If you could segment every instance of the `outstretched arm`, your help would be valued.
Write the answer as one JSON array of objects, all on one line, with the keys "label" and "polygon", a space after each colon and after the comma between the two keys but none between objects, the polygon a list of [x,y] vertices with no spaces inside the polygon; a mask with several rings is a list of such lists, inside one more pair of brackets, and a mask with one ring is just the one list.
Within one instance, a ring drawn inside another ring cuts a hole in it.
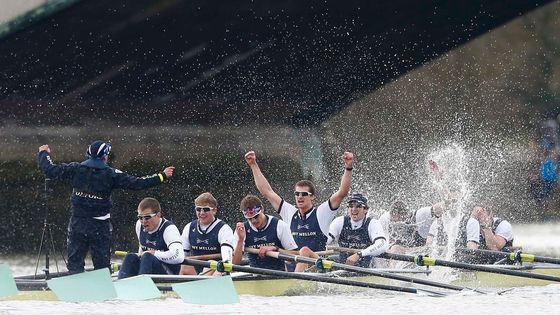
[{"label": "outstretched arm", "polygon": [[338,190],[330,197],[330,204],[333,209],[338,209],[343,199],[347,196],[350,189],[352,176],[353,162],[353,154],[350,152],[344,152],[341,158],[344,162],[345,166],[345,169],[342,177],[340,186]]},{"label": "outstretched arm", "polygon": [[256,155],[254,151],[249,151],[244,156],[245,160],[251,169],[256,186],[260,193],[270,202],[274,209],[279,209],[282,199],[278,194],[274,192],[268,181],[262,173],[256,161]]},{"label": "outstretched arm", "polygon": [[174,171],[175,167],[171,166],[167,166],[162,172],[142,177],[138,177],[130,175],[119,170],[116,170],[116,179],[115,188],[123,188],[127,189],[136,190],[144,189],[152,187],[162,183],[166,180],[173,176]]}]

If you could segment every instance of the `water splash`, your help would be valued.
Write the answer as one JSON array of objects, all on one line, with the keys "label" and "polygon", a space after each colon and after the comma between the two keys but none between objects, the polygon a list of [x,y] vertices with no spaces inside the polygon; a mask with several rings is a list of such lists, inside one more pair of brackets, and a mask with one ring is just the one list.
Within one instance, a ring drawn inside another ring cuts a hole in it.
[{"label": "water splash", "polygon": [[[441,200],[445,204],[442,219],[443,227],[448,240],[445,252],[445,258],[450,259],[455,249],[455,240],[457,240],[459,232],[459,227],[461,219],[470,212],[471,186],[468,177],[469,171],[469,167],[466,150],[456,142],[440,148],[439,148],[428,154],[428,161],[434,161],[438,167],[437,171],[432,170],[432,185],[439,195]],[[436,247],[433,248],[432,255],[436,254]]]}]

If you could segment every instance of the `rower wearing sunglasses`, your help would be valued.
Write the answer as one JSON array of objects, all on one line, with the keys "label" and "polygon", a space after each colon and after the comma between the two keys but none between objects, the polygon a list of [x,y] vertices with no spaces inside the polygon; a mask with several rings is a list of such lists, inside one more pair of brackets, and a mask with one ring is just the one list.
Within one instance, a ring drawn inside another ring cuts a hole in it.
[{"label": "rower wearing sunglasses", "polygon": [[181,241],[181,237],[178,229],[171,221],[166,219],[162,216],[161,207],[159,201],[153,198],[145,198],[138,204],[138,219],[135,230],[139,241],[139,248],[137,253],[133,252],[129,252],[125,257],[118,274],[119,279],[126,278],[142,274],[168,274],[175,275],[179,274],[184,257],[183,247]]},{"label": "rower wearing sunglasses", "polygon": [[362,193],[354,193],[348,198],[347,215],[337,217],[333,221],[330,226],[327,244],[330,244],[336,241],[340,247],[359,249],[362,251],[352,254],[341,252],[336,259],[338,262],[363,267],[370,267],[373,257],[383,254],[389,247],[381,223],[377,220],[367,216],[369,208],[367,199]]},{"label": "rower wearing sunglasses", "polygon": [[241,200],[240,209],[247,221],[237,223],[234,235],[234,242],[235,246],[233,260],[233,264],[241,264],[243,252],[246,247],[250,248],[259,249],[259,254],[248,253],[248,257],[250,266],[254,267],[285,271],[285,266],[284,261],[269,257],[265,254],[270,251],[279,251],[283,250],[290,254],[297,254],[297,245],[292,236],[288,225],[283,221],[273,216],[265,214],[265,210],[261,200],[256,196],[252,195],[248,195]]},{"label": "rower wearing sunglasses", "polygon": [[90,250],[93,263],[95,269],[110,268],[110,250],[112,234],[112,227],[110,219],[113,202],[111,196],[113,189],[129,189],[136,190],[149,188],[160,184],[173,175],[174,167],[168,166],[162,172],[142,177],[131,176],[122,171],[108,166],[108,160],[111,148],[110,144],[99,140],[93,142],[88,148],[86,153],[87,159],[82,162],[78,162],[55,164],[51,159],[49,145],[43,145],[39,147],[38,159],[39,167],[49,179],[65,180],[70,183],[73,189],[70,200],[72,213],[68,229],[68,269],[70,273],[77,273],[84,272],[85,258]]},{"label": "rower wearing sunglasses", "polygon": [[[185,255],[192,256],[202,256],[216,254],[221,255],[212,259],[219,259],[230,262],[232,261],[233,243],[233,231],[229,225],[215,216],[217,212],[217,201],[211,193],[205,192],[197,197],[194,202],[197,219],[187,224],[184,229],[181,236]],[[197,266],[183,265],[181,268],[181,274],[190,275],[194,275],[202,273],[205,275],[221,275],[221,273],[213,270]]]},{"label": "rower wearing sunglasses", "polygon": [[[349,192],[351,182],[353,166],[353,154],[345,151],[341,157],[345,165],[339,189],[326,201],[321,204],[317,207],[312,206],[315,199],[315,188],[313,183],[308,180],[302,180],[297,182],[294,187],[295,205],[291,204],[277,194],[272,188],[257,164],[255,152],[251,151],[245,154],[245,159],[252,171],[256,186],[259,191],[271,204],[278,212],[283,220],[289,225],[293,236],[300,249],[300,254],[306,256],[312,257],[317,256],[312,252],[325,250],[328,236],[329,226],[335,217],[338,209],[342,202]],[[290,268],[294,268],[293,264]]]}]

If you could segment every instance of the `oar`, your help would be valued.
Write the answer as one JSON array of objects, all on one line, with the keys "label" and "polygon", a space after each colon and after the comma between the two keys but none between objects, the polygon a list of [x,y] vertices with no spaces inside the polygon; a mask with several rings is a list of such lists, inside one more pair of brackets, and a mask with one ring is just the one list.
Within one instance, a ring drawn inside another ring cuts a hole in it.
[{"label": "oar", "polygon": [[[268,251],[266,255],[273,258],[291,261],[295,262],[299,262],[321,266],[326,269],[330,269],[333,267],[344,270],[365,274],[374,275],[380,277],[420,284],[459,291],[466,289],[471,289],[455,285],[436,282],[433,281],[400,275],[379,271],[374,269],[348,265],[324,259],[316,259],[297,255],[293,255],[271,251]],[[258,249],[250,248],[244,248],[247,253],[258,254]]]},{"label": "oar", "polygon": [[378,284],[371,283],[339,278],[330,278],[314,274],[298,273],[274,270],[261,268],[235,265],[230,263],[225,263],[214,261],[203,261],[188,258],[184,260],[183,264],[206,267],[214,270],[227,272],[236,271],[245,272],[255,274],[303,280],[352,286],[370,288],[383,290],[403,292],[416,294],[422,291],[438,296],[444,296],[445,294],[441,292],[412,288]]},{"label": "oar", "polygon": [[[556,282],[560,282],[560,277],[520,271],[488,266],[476,265],[465,263],[442,260],[427,256],[417,256],[400,254],[390,253],[385,253],[377,257],[391,259],[416,263],[420,266],[436,266],[434,265],[471,270],[482,271],[492,273],[508,275],[520,277],[536,279]],[[360,250],[340,247],[328,247],[331,249],[343,252],[355,253]]]},{"label": "oar", "polygon": [[475,249],[460,248],[458,250],[464,253],[469,254],[479,255],[489,257],[493,257],[502,259],[505,258],[511,262],[538,262],[556,264],[560,264],[560,259],[556,258],[541,256],[537,256],[532,254],[522,253],[521,251],[509,252],[493,251],[489,250]]}]

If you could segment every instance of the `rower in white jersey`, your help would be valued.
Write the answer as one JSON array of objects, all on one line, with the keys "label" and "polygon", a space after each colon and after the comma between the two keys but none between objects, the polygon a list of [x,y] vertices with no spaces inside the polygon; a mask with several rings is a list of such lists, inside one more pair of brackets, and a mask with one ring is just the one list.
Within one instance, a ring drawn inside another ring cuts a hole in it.
[{"label": "rower in white jersey", "polygon": [[260,250],[258,254],[250,253],[248,255],[250,266],[254,267],[284,271],[286,267],[283,261],[267,256],[266,252],[275,251],[291,254],[297,254],[297,245],[292,236],[288,225],[283,221],[273,216],[265,214],[265,208],[258,196],[248,195],[241,200],[240,209],[247,221],[237,223],[234,238],[234,242],[235,246],[233,260],[233,264],[241,264],[243,252],[245,248],[251,248]]},{"label": "rower in white jersey", "polygon": [[300,254],[309,257],[316,257],[313,251],[321,251],[325,250],[329,226],[334,218],[341,203],[348,193],[350,188],[353,168],[353,154],[349,152],[344,152],[341,158],[344,162],[345,166],[339,189],[326,201],[316,208],[312,205],[315,198],[315,188],[312,182],[307,180],[303,180],[296,183],[294,192],[295,198],[295,205],[291,204],[277,194],[272,188],[257,164],[255,152],[251,151],[245,154],[245,159],[252,171],[256,186],[259,191],[271,204],[278,212],[283,220],[289,225],[293,236],[300,249]]},{"label": "rower in white jersey", "polygon": [[511,224],[507,221],[498,217],[494,217],[492,211],[487,207],[475,206],[472,211],[471,216],[468,221],[466,227],[466,247],[469,249],[487,249],[497,251],[509,251],[513,244],[513,233]]},{"label": "rower in white jersey", "polygon": [[[194,202],[197,219],[187,224],[184,229],[181,236],[186,256],[196,256],[216,254],[222,254],[214,259],[231,262],[233,249],[233,231],[230,226],[220,219],[216,218],[217,208],[218,206],[217,201],[211,193],[205,192],[197,197]],[[202,273],[205,275],[222,275],[222,273],[206,268],[183,265],[181,269],[181,274],[192,275]]]},{"label": "rower in white jersey", "polygon": [[340,247],[358,249],[362,250],[352,255],[341,252],[337,259],[339,262],[362,267],[370,267],[372,258],[385,252],[389,247],[380,222],[376,219],[366,216],[369,208],[367,202],[367,198],[360,193],[354,193],[348,199],[348,211],[347,215],[335,218],[330,225],[329,236],[327,244],[330,244],[336,241]]},{"label": "rower in white jersey", "polygon": [[440,202],[430,206],[423,207],[415,211],[411,212],[403,201],[395,201],[392,206],[390,211],[386,211],[379,219],[385,233],[389,238],[390,247],[388,252],[401,254],[406,253],[408,248],[424,246],[429,235],[430,228],[435,219],[439,218],[443,214],[444,208],[444,203]]},{"label": "rower in white jersey", "polygon": [[137,253],[131,252],[127,253],[119,271],[118,278],[121,279],[134,276],[141,274],[171,274],[176,275],[179,273],[184,257],[179,230],[172,222],[162,217],[160,203],[155,198],[145,198],[138,204],[138,220],[136,223],[136,232],[139,242],[139,248]]}]

